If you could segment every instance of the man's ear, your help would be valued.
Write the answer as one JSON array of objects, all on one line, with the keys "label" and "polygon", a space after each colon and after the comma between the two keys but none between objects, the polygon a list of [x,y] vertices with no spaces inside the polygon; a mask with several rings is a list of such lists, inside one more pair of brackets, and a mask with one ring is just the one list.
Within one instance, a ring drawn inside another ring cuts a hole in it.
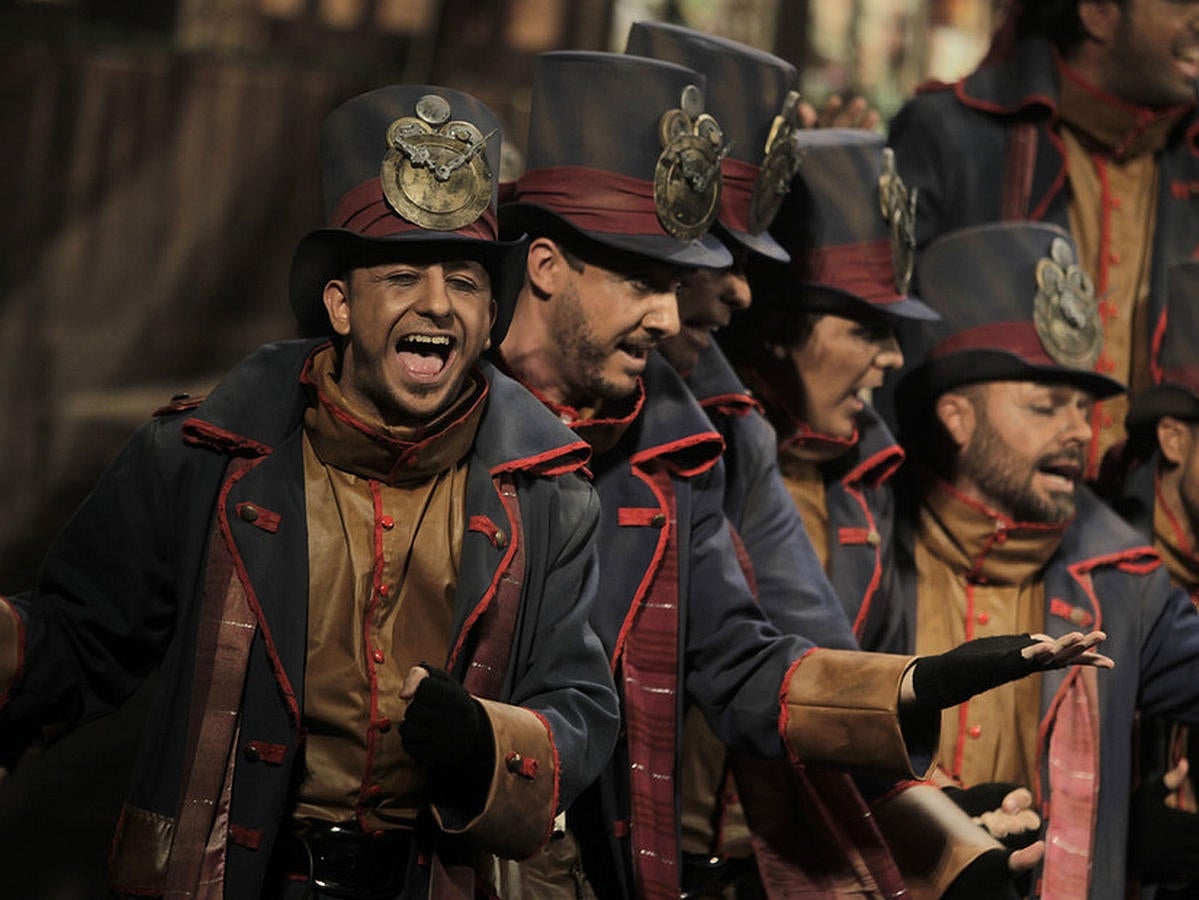
[{"label": "man's ear", "polygon": [[1111,46],[1115,38],[1123,12],[1119,3],[1114,0],[1081,0],[1077,4],[1079,19],[1084,30],[1089,38],[1104,46]]},{"label": "man's ear", "polygon": [[960,451],[968,446],[975,430],[977,421],[974,405],[970,398],[961,393],[947,392],[938,398],[935,405],[936,414],[944,429]]},{"label": "man's ear", "polygon": [[530,285],[538,296],[545,298],[553,295],[559,290],[566,262],[562,255],[559,245],[552,239],[542,236],[533,239],[529,245],[527,260],[527,277]]},{"label": "man's ear", "polygon": [[1157,423],[1157,440],[1159,449],[1163,458],[1172,465],[1180,465],[1186,460],[1194,440],[1193,425],[1169,416],[1163,416]]},{"label": "man's ear", "polygon": [[322,298],[332,327],[335,333],[343,336],[348,335],[350,330],[349,307],[349,286],[346,280],[340,279],[332,279],[325,284]]}]

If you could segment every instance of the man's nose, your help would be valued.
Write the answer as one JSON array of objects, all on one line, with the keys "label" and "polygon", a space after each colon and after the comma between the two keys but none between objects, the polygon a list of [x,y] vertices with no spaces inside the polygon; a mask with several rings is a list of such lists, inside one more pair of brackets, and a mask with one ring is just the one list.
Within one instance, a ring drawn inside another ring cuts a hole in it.
[{"label": "man's nose", "polygon": [[680,323],[678,311],[678,303],[676,294],[673,290],[668,292],[659,292],[650,299],[650,306],[642,321],[642,325],[660,340],[677,334],[680,329]]}]

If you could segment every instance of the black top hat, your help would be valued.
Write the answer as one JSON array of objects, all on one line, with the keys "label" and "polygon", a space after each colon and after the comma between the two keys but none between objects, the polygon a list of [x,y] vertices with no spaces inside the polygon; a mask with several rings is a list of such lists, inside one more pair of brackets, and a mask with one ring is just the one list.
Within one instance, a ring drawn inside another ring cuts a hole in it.
[{"label": "black top hat", "polygon": [[708,231],[719,210],[721,190],[720,161],[726,146],[718,120],[704,112],[703,78],[690,69],[659,61],[611,53],[561,51],[542,54],[535,61],[526,170],[514,185],[513,200],[501,209],[504,230],[516,233],[558,226],[618,250],[684,266],[724,267],[732,264],[731,254]]},{"label": "black top hat", "polygon": [[779,57],[736,42],[675,25],[655,22],[636,22],[630,29],[625,53],[678,63],[696,70],[706,78],[708,108],[721,125],[730,149],[721,164],[723,183],[718,227],[739,245],[776,261],[787,262],[789,256],[767,230],[787,192],[798,161],[794,134],[799,127],[798,114],[797,69]]},{"label": "black top hat", "polygon": [[763,269],[756,281],[757,290],[771,302],[793,304],[800,310],[829,313],[855,319],[885,317],[926,320],[937,318],[936,313],[909,294],[914,254],[915,191],[907,189],[895,168],[893,156],[878,133],[854,129],[808,129],[795,135],[800,165],[770,231],[792,257],[787,269]]},{"label": "black top hat", "polygon": [[501,138],[498,122],[487,107],[467,94],[441,86],[403,85],[381,88],[355,97],[332,111],[323,124],[321,138],[322,179],[328,227],[311,232],[300,241],[292,261],[290,284],[291,306],[305,334],[329,334],[330,327],[322,298],[325,283],[355,266],[376,264],[403,252],[446,254],[479,260],[488,271],[498,308],[491,334],[496,345],[506,332],[524,275],[525,241],[499,242],[496,211],[497,183]]},{"label": "black top hat", "polygon": [[1125,422],[1126,430],[1131,433],[1153,428],[1163,415],[1189,421],[1199,421],[1199,261],[1187,261],[1170,266],[1167,272],[1166,318],[1169,327],[1162,333],[1159,357],[1160,383],[1139,393],[1132,401]]},{"label": "black top hat", "polygon": [[1073,384],[1101,398],[1123,392],[1124,385],[1095,370],[1102,346],[1102,326],[1093,284],[1080,267],[1074,242],[1064,230],[1050,224],[1023,223],[987,223],[948,234],[931,243],[921,255],[918,272],[922,298],[942,316],[941,322],[930,326],[930,351],[926,359],[903,378],[900,402],[936,396],[951,388],[974,382],[1002,380],[1028,380]]}]

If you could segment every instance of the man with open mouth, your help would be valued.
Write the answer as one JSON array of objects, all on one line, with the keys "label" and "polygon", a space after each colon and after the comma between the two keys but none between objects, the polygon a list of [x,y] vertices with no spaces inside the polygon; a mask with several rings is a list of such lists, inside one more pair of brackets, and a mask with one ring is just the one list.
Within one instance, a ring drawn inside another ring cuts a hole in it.
[{"label": "man with open mouth", "polygon": [[1028,631],[1058,634],[1078,628],[1103,627],[1119,674],[1095,684],[1094,672],[1046,673],[991,691],[943,713],[937,780],[993,801],[978,812],[997,813],[998,798],[1023,787],[1031,793],[1040,823],[995,820],[1014,842],[1041,833],[1047,850],[1033,881],[1035,895],[1113,900],[1124,896],[1135,713],[1172,713],[1190,723],[1199,721],[1199,619],[1185,593],[1173,587],[1157,553],[1086,486],[1082,479],[1094,404],[1123,390],[1123,385],[1092,369],[1103,343],[1099,301],[1068,234],[1049,224],[1002,223],[969,228],[941,237],[927,247],[917,267],[921,296],[943,319],[927,326],[928,352],[900,382],[896,397],[906,461],[897,528],[898,589],[888,610],[888,651],[937,652],[989,634]]},{"label": "man with open mouth", "polygon": [[142,753],[111,851],[114,896],[198,896],[386,900],[492,894],[494,857],[526,857],[546,839],[556,815],[598,775],[616,738],[619,707],[605,653],[588,619],[596,588],[598,498],[583,476],[588,447],[522,388],[480,357],[505,335],[524,270],[525,243],[498,240],[496,206],[500,136],[494,114],[468,94],[434,85],[384,87],[345,102],[327,117],[321,138],[328,225],[303,237],[292,262],[290,297],[299,324],[315,338],[265,345],[232,371],[206,399],[174,402],[138,432],[50,551],[38,588],[0,601],[0,728],[100,715],[121,702],[154,669],[158,672]]},{"label": "man with open mouth", "polygon": [[[917,238],[921,249],[940,234],[976,224],[1017,220],[1050,222],[1071,233],[1081,262],[1101,296],[1105,340],[1092,368],[1141,391],[1157,380],[1157,349],[1165,323],[1166,269],[1176,260],[1193,258],[1199,239],[1196,80],[1199,75],[1199,0],[1014,0],[986,61],[957,83],[930,85],[905,105],[891,122],[889,139],[906,179],[918,192]],[[1091,413],[1092,436],[1084,454],[1087,478],[1095,478],[1105,450],[1122,438],[1127,399],[1118,394],[1096,404]]]},{"label": "man with open mouth", "polygon": [[[707,232],[719,209],[721,162],[729,150],[718,120],[705,109],[702,76],[687,67],[628,55],[563,51],[544,54],[535,62],[526,169],[500,213],[504,231],[530,235],[526,277],[509,333],[500,347],[501,363],[592,447],[591,469],[601,500],[600,591],[591,615],[622,694],[623,733],[604,773],[567,811],[565,825],[543,851],[511,874],[527,897],[663,898],[680,896],[678,774],[682,714],[689,703],[701,708],[716,735],[731,746],[776,759],[788,751],[809,762],[884,770],[907,777],[922,768],[923,725],[947,698],[933,683],[972,693],[1044,665],[1109,662],[1091,649],[1102,635],[1077,633],[1060,641],[1015,637],[972,649],[983,655],[959,667],[960,655],[923,660],[816,647],[807,637],[781,634],[766,618],[748,585],[723,508],[722,440],[679,376],[654,349],[680,328],[675,295],[683,271],[694,267],[727,268],[732,256]],[[999,848],[988,840],[968,848],[937,873],[948,880],[971,861]],[[871,736],[845,739],[846,731],[869,721]]]}]

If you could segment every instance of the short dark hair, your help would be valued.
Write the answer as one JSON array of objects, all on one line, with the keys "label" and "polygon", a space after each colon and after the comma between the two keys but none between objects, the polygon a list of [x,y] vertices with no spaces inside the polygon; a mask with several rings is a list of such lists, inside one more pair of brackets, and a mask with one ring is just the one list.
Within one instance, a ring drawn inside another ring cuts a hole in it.
[{"label": "short dark hair", "polygon": [[[1043,37],[1055,44],[1059,51],[1066,53],[1081,43],[1088,36],[1078,12],[1080,2],[1099,2],[1099,0],[1013,0],[1013,14],[1019,15],[1018,37]],[[1123,8],[1127,0],[1111,0]]]}]

